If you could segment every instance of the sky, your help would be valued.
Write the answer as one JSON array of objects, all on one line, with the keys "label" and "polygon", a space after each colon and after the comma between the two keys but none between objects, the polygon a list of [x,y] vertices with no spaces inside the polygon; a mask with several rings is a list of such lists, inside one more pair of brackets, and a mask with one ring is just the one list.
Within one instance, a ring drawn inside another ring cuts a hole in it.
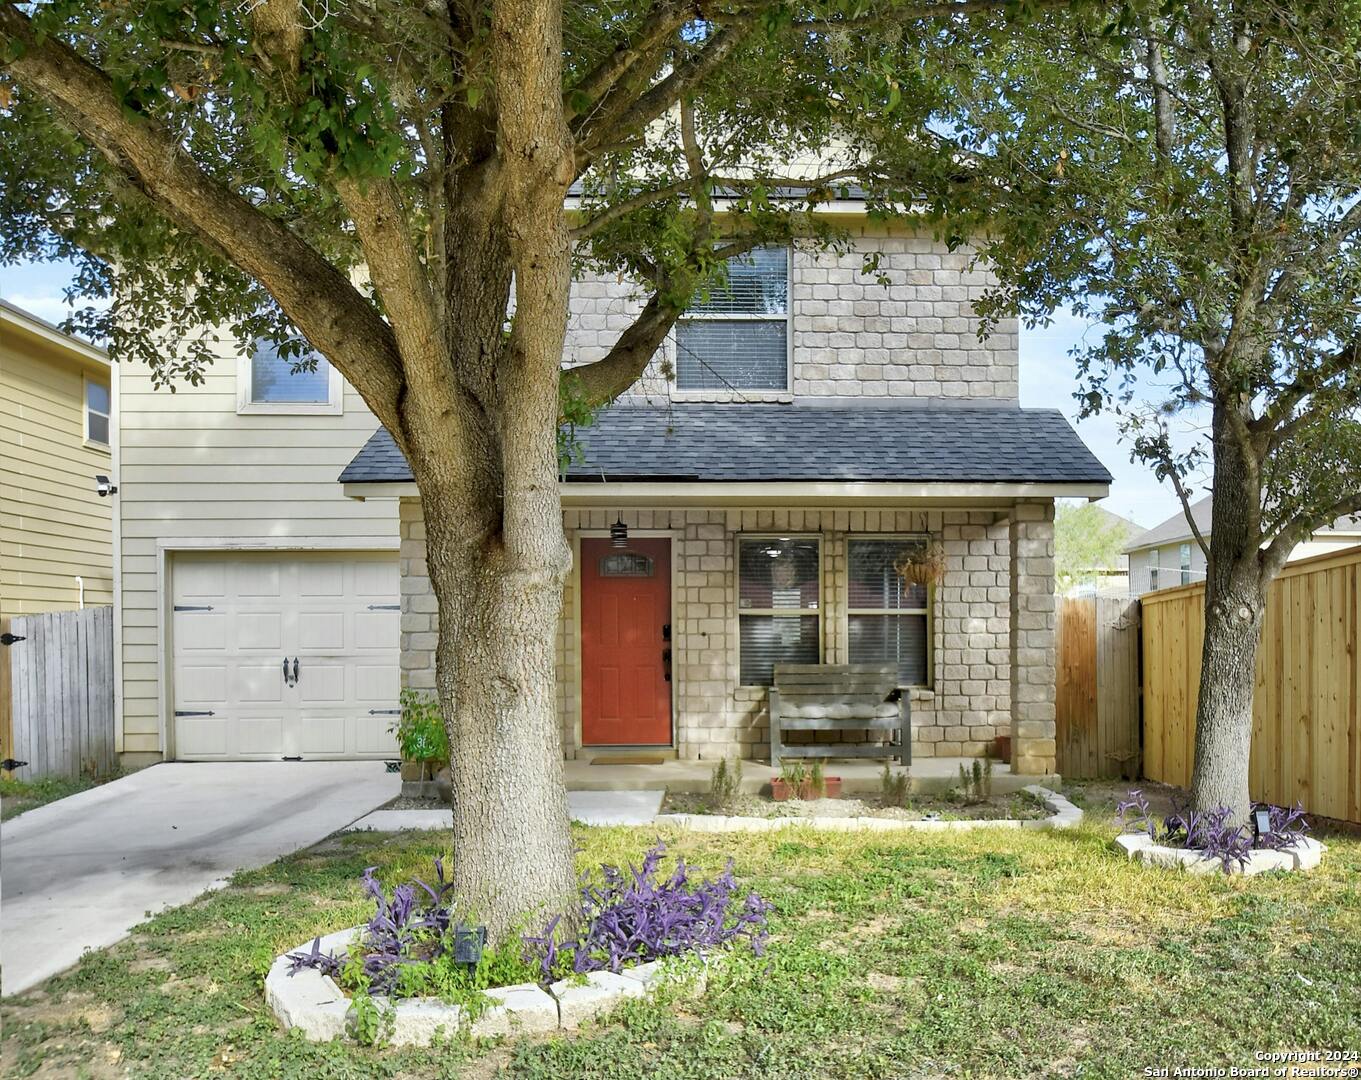
[{"label": "sky", "polygon": [[[1077,388],[1075,360],[1068,354],[1087,334],[1099,332],[1092,324],[1067,313],[1059,313],[1048,327],[1020,331],[1020,402],[1026,408],[1056,408],[1063,412],[1084,442],[1115,476],[1110,495],[1100,505],[1149,529],[1180,510],[1171,487],[1158,482],[1144,463],[1131,463],[1129,447],[1120,437],[1116,420],[1108,414],[1078,421],[1078,405],[1072,396]],[[70,268],[64,263],[0,267],[0,297],[50,322],[59,322],[69,311],[62,294],[70,278]],[[1188,426],[1182,435],[1182,439],[1204,438],[1204,432]],[[1157,398],[1157,387],[1147,383],[1149,397]]]}]

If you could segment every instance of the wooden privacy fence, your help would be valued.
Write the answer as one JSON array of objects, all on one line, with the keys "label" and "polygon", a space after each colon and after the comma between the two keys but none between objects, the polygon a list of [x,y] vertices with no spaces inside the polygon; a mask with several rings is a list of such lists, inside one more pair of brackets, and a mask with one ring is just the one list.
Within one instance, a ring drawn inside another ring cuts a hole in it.
[{"label": "wooden privacy fence", "polygon": [[[1286,567],[1271,588],[1257,660],[1249,791],[1253,798],[1287,806],[1301,800],[1308,812],[1361,823],[1361,590],[1361,546],[1308,559]],[[1143,597],[1143,643],[1145,776],[1182,787],[1189,785],[1194,759],[1194,731],[1204,629],[1204,584],[1153,592]]]},{"label": "wooden privacy fence", "polygon": [[0,648],[0,691],[8,684],[9,695],[0,704],[0,739],[3,743],[3,756],[29,762],[13,774],[20,779],[54,776],[104,775],[116,767],[113,668],[113,608],[104,606],[78,610],[11,617],[5,620],[3,629],[24,640]]},{"label": "wooden privacy fence", "polygon": [[1139,775],[1139,610],[1137,602],[1127,598],[1092,597],[1060,599],[1057,620],[1056,755],[1059,774],[1070,779],[1135,778]]}]

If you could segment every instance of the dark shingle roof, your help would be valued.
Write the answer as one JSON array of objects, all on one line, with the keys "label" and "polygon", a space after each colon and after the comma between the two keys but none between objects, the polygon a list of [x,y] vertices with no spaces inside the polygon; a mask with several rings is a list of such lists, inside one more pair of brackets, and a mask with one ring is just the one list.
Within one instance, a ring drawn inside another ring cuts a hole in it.
[{"label": "dark shingle roof", "polygon": [[[1112,476],[1084,445],[1059,411],[1004,407],[783,405],[779,404],[686,404],[669,406],[617,405],[601,412],[594,425],[577,431],[585,459],[569,468],[568,481],[735,482],[826,481],[1052,483],[1110,484]],[[378,430],[339,477],[343,483],[377,483],[411,481],[408,465],[385,430]]]}]

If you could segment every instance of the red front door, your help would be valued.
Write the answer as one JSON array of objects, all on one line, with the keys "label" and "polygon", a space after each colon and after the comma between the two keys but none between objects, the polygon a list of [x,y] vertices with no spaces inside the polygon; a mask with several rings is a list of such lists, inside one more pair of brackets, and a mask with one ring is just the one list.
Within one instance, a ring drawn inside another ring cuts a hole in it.
[{"label": "red front door", "polygon": [[665,538],[632,538],[624,549],[615,548],[608,538],[584,538],[581,543],[582,742],[586,745],[667,745],[671,744],[670,621],[670,540]]}]

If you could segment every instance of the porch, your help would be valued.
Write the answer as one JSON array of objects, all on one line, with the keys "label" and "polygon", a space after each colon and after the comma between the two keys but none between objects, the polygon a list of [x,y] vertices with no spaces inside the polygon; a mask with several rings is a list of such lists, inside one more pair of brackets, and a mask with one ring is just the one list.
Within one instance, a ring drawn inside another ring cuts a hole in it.
[{"label": "porch", "polygon": [[[715,761],[673,758],[654,764],[592,764],[608,759],[608,754],[565,760],[564,769],[567,789],[577,791],[625,791],[665,789],[674,793],[706,793]],[[921,794],[942,793],[958,783],[960,766],[969,771],[975,759],[962,757],[936,757],[915,760],[910,770],[911,791]],[[879,792],[883,763],[878,761],[833,759],[825,762],[827,774],[842,777],[842,791],[848,795]],[[1039,774],[1013,772],[1011,765],[994,761],[992,780],[994,794],[1009,794],[1032,784],[1054,787],[1061,778],[1053,772]],[[774,772],[767,762],[744,759],[742,789],[749,794],[755,794],[768,785]]]}]

